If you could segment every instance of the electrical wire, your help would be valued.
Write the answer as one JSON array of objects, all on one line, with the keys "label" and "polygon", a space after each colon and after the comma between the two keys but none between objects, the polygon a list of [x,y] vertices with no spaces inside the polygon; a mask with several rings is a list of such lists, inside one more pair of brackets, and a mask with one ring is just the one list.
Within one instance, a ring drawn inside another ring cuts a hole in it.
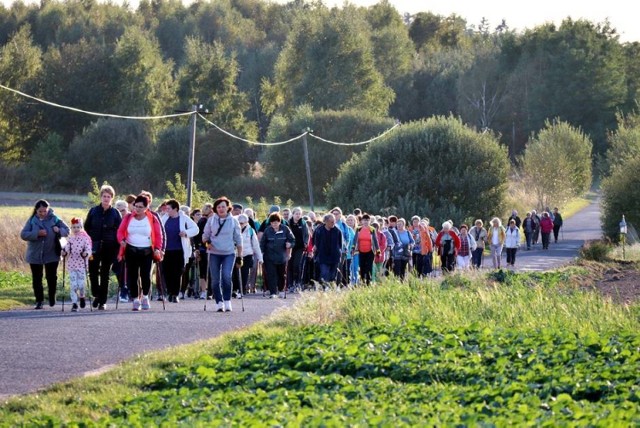
[{"label": "electrical wire", "polygon": [[83,110],[76,108],[47,101],[0,84],[0,88],[4,89],[22,96],[50,106],[95,116],[136,120],[153,120],[192,115],[195,112],[187,112],[156,116],[128,116],[105,113],[101,113]]}]

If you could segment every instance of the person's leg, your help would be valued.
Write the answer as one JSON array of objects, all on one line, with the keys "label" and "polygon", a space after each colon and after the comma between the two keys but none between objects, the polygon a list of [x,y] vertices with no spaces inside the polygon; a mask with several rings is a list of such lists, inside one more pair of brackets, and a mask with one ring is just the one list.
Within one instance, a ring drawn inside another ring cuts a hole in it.
[{"label": "person's leg", "polygon": [[553,228],[553,232],[555,244],[556,243],[558,242],[558,238],[560,227],[560,225],[554,225]]},{"label": "person's leg", "polygon": [[516,261],[517,248],[513,248],[512,250],[513,250],[512,254],[511,259],[512,266],[514,266]]},{"label": "person's leg", "polygon": [[70,298],[72,305],[77,305],[79,292],[84,279],[82,271],[76,270],[69,271],[70,294]]},{"label": "person's leg", "polygon": [[372,277],[374,254],[373,252],[369,252],[365,253],[359,253],[359,259],[360,275],[364,284],[367,285],[371,284]]},{"label": "person's leg", "polygon": [[101,259],[99,271],[100,278],[99,279],[100,303],[106,304],[108,297],[108,292],[111,269],[114,261],[116,260],[117,250],[115,243],[103,243],[101,247]]},{"label": "person's leg", "polygon": [[149,296],[151,289],[151,273],[153,261],[153,257],[152,253],[145,255],[139,255],[140,273],[140,279],[143,296]]},{"label": "person's leg", "polygon": [[277,276],[278,280],[278,290],[281,295],[284,293],[285,287],[287,264],[283,263],[284,264],[280,264],[276,265]]},{"label": "person's leg", "polygon": [[125,258],[127,281],[130,292],[130,297],[134,299],[141,298],[141,290],[139,290],[138,283],[140,275],[140,258],[135,254],[127,247]]},{"label": "person's leg", "polygon": [[32,286],[34,293],[36,304],[44,302],[43,277],[43,273],[44,265],[40,264],[30,264],[31,271],[32,275]]},{"label": "person's leg", "polygon": [[425,276],[430,276],[433,270],[433,252],[428,252],[428,253],[424,255],[423,259],[422,274]]},{"label": "person's leg", "polygon": [[249,289],[248,285],[248,281],[250,276],[251,271],[255,269],[253,265],[253,255],[248,255],[243,258],[243,264],[241,270],[240,268],[241,289],[240,291],[243,295],[247,293]]},{"label": "person's leg", "polygon": [[269,290],[270,295],[273,296],[277,295],[278,277],[276,267],[277,266],[270,262],[265,262],[264,265],[266,273],[266,277],[267,283]]},{"label": "person's leg", "polygon": [[233,254],[224,256],[221,267],[222,271],[221,273],[222,289],[222,296],[224,301],[231,301],[232,281],[232,272],[235,265],[235,255]]},{"label": "person's leg", "polygon": [[525,230],[525,238],[527,250],[530,250],[532,242],[532,233],[530,232],[526,232]]},{"label": "person's leg", "polygon": [[501,255],[498,251],[499,247],[498,245],[492,244],[491,247],[491,252],[493,264],[493,268],[495,269],[499,269],[500,267],[500,259]]},{"label": "person's leg", "polygon": [[210,254],[209,262],[210,276],[213,294],[215,300],[218,305],[223,301],[221,286],[221,271],[222,261],[224,256],[214,254]]},{"label": "person's leg", "polygon": [[44,265],[45,273],[48,289],[49,305],[54,307],[56,299],[57,277],[57,272],[59,261],[48,263]]}]

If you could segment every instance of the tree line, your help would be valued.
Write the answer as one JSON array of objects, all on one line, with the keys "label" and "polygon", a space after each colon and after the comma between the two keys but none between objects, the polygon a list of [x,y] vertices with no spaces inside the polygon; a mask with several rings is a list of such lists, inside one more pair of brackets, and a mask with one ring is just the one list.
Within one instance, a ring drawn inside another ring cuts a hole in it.
[{"label": "tree line", "polygon": [[[519,163],[528,143],[554,120],[579,130],[592,142],[595,155],[606,153],[608,135],[617,128],[618,116],[633,113],[640,86],[640,43],[621,43],[612,25],[568,18],[560,25],[546,24],[519,33],[503,22],[493,28],[487,20],[474,24],[457,15],[443,16],[426,11],[403,16],[385,0],[371,7],[345,6],[329,8],[318,1],[295,0],[284,4],[255,0],[208,0],[185,6],[178,0],[142,0],[137,9],[91,0],[46,1],[35,4],[14,3],[9,7],[0,7],[0,84],[54,102],[86,110],[124,115],[163,115],[200,103],[211,112],[208,119],[229,131],[249,139],[266,142],[286,139],[308,127],[327,139],[348,142],[367,140],[391,126],[395,119],[406,122],[446,116],[459,118],[462,124],[480,133],[490,132],[512,160]],[[186,118],[144,122],[99,118],[46,106],[5,91],[0,91],[0,173],[7,188],[84,192],[91,178],[159,191],[177,173],[186,175],[189,128]],[[266,149],[237,141],[199,122],[195,178],[201,188],[216,194],[258,195],[268,193],[299,199],[305,185],[300,145]],[[338,167],[366,148],[347,147],[334,150],[317,142],[310,144],[316,190],[320,199],[336,177]]]}]

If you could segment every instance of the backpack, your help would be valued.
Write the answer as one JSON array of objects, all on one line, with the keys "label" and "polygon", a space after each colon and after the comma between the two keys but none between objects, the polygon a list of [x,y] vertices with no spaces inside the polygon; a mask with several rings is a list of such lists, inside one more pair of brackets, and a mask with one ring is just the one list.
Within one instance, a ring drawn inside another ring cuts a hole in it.
[{"label": "backpack", "polygon": [[440,244],[441,244],[441,254],[444,255],[450,255],[454,254],[455,250],[455,246],[454,241],[450,234],[449,233],[445,233],[442,237]]}]

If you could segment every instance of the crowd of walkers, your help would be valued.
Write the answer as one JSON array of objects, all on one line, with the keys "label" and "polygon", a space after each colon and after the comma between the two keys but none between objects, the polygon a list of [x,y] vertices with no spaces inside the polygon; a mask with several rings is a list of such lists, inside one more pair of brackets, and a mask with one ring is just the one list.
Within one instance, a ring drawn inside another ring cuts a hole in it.
[{"label": "crowd of walkers", "polygon": [[[134,312],[151,309],[153,278],[156,284],[157,299],[174,303],[186,298],[215,300],[217,312],[232,312],[232,298],[242,298],[243,294],[260,292],[269,298],[286,297],[286,292],[296,292],[310,285],[368,285],[389,274],[403,280],[409,272],[421,277],[434,276],[437,266],[445,275],[455,270],[478,269],[484,265],[484,254],[488,249],[493,269],[501,269],[504,250],[507,266],[514,266],[523,235],[526,249],[530,250],[541,239],[543,249],[548,249],[552,234],[556,243],[563,221],[558,209],[546,209],[540,216],[534,209],[522,220],[514,209],[505,229],[500,218],[493,218],[486,229],[480,218],[471,226],[445,221],[437,231],[428,218],[414,216],[408,221],[393,215],[386,217],[369,215],[358,209],[347,215],[337,206],[321,217],[298,207],[291,209],[272,205],[264,221],[256,220],[254,211],[223,197],[194,210],[173,199],[163,201],[156,210],[152,209],[152,194],[145,191],[114,202],[115,190],[107,184],[100,189],[100,204],[90,209],[85,219],[71,218],[71,228],[53,212],[47,201],[37,200],[33,213],[22,230],[21,237],[28,242],[26,260],[30,264],[37,309],[42,309],[44,302],[43,271],[47,282],[49,307],[56,304],[57,271],[61,258],[69,274],[72,312],[85,307],[88,294],[85,284],[90,284],[93,309],[106,310],[111,271],[115,273],[118,284],[118,303],[131,303]],[[67,238],[63,248],[60,238]]]}]

